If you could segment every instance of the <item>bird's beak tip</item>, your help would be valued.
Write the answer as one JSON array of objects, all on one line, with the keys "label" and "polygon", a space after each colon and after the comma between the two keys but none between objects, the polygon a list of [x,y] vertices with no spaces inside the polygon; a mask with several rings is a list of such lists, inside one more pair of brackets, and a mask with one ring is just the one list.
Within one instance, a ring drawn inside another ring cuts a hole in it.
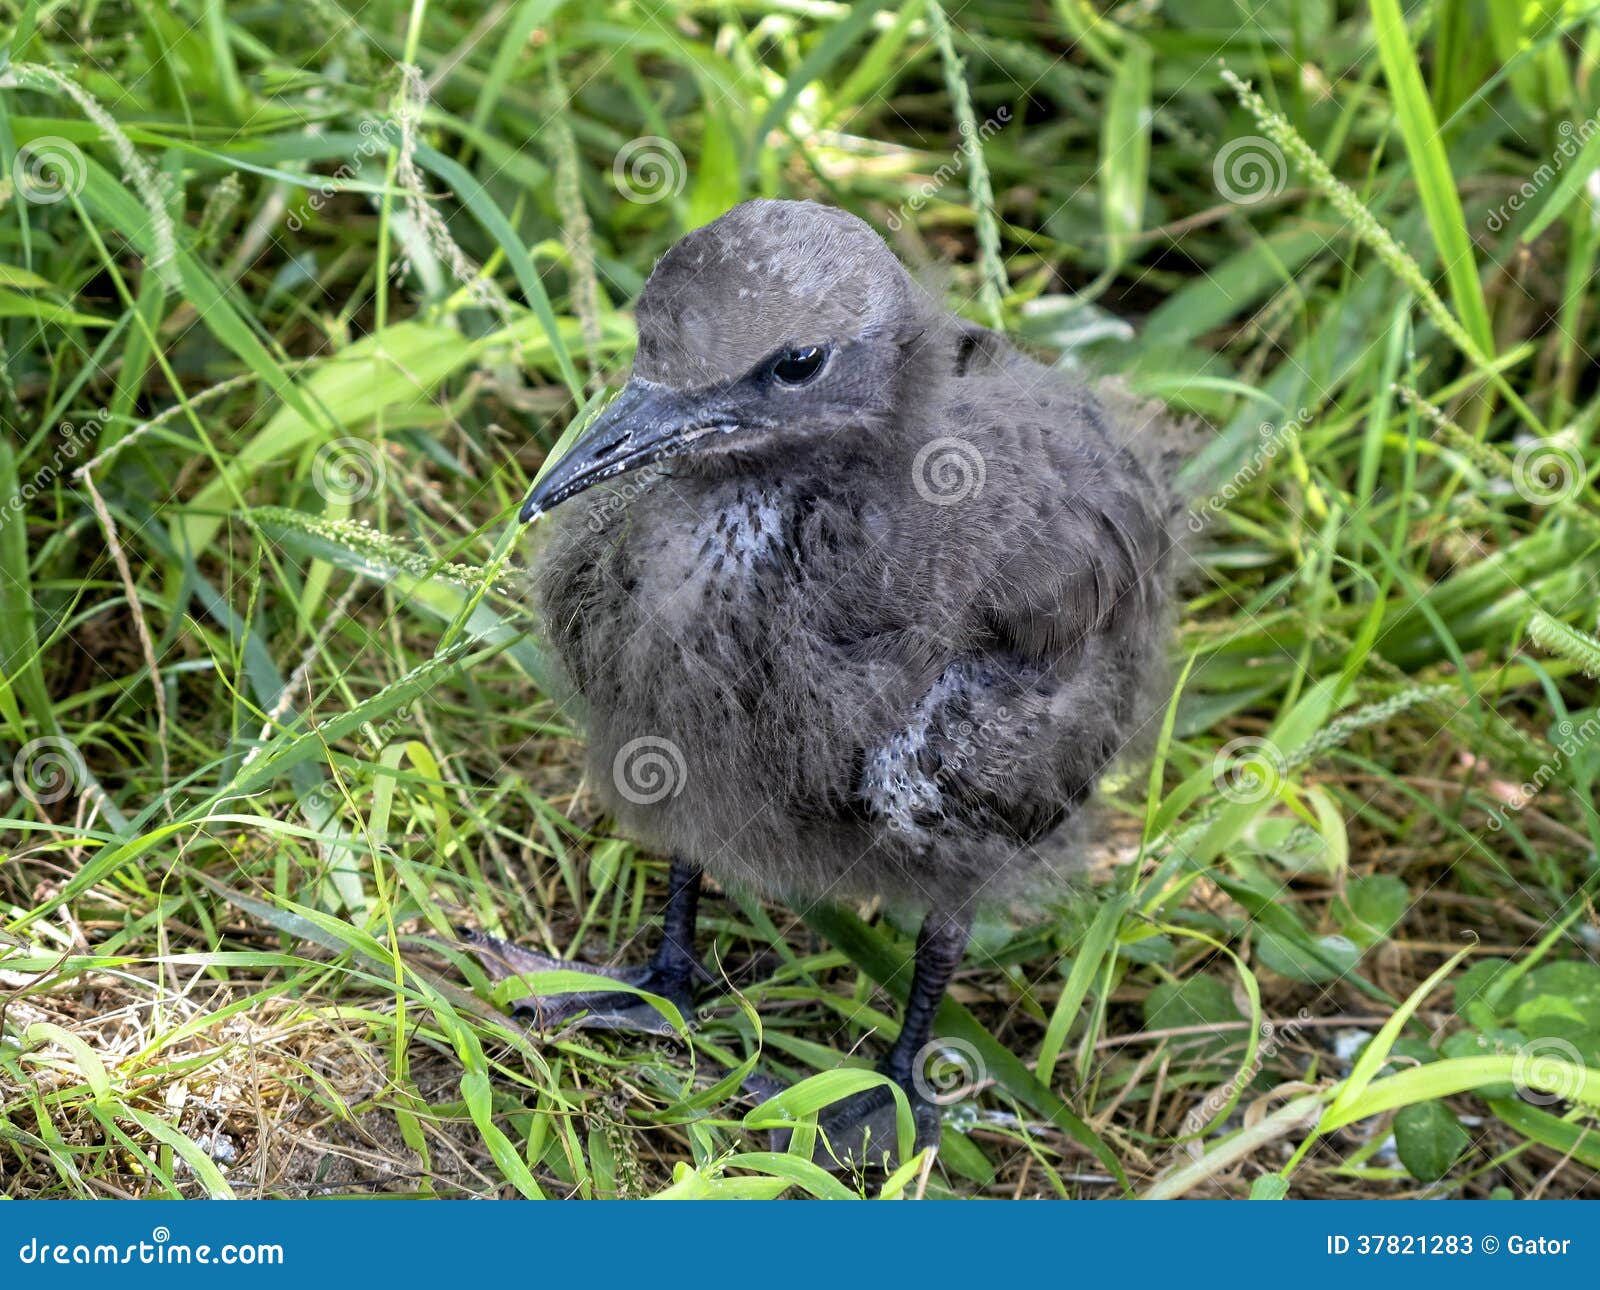
[{"label": "bird's beak tip", "polygon": [[676,392],[631,379],[628,385],[582,432],[556,462],[550,464],[525,498],[518,513],[521,524],[533,522],[589,488],[622,473],[648,465],[669,452],[678,436],[700,424],[692,419],[697,409]]}]

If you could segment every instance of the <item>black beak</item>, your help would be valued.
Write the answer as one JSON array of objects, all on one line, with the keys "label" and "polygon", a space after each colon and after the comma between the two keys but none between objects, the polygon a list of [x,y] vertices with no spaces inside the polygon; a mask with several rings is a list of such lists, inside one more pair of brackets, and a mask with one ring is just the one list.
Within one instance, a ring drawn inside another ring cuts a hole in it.
[{"label": "black beak", "polygon": [[568,499],[605,480],[650,465],[673,454],[709,434],[734,430],[738,423],[727,415],[718,391],[682,391],[633,378],[570,449],[536,484],[519,513],[523,522],[534,520]]}]

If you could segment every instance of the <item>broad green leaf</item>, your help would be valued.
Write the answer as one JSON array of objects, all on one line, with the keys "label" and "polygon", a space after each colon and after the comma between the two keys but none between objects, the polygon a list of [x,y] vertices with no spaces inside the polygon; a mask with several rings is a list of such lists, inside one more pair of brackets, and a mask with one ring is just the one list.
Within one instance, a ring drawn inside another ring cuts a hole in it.
[{"label": "broad green leaf", "polygon": [[1469,1136],[1449,1110],[1440,1102],[1430,1101],[1401,1108],[1395,1117],[1394,1126],[1397,1153],[1408,1171],[1421,1182],[1433,1182],[1442,1179],[1469,1143]]},{"label": "broad green leaf", "polygon": [[54,284],[40,275],[16,265],[0,263],[0,287],[25,290],[53,289]]},{"label": "broad green leaf", "polygon": [[709,102],[705,113],[698,164],[695,169],[686,222],[689,229],[698,228],[721,215],[738,202],[742,189],[737,139],[719,103]]},{"label": "broad green leaf", "polygon": [[1348,975],[1360,960],[1360,950],[1351,940],[1342,936],[1301,937],[1284,935],[1269,928],[1262,928],[1258,933],[1257,947],[1262,966],[1296,981],[1311,982],[1326,982],[1338,980]]},{"label": "broad green leaf", "polygon": [[[476,346],[450,326],[408,320],[356,341],[314,368],[304,384],[304,398],[280,408],[257,434],[231,454],[226,469],[238,487],[273,463],[284,463],[312,437],[331,437],[329,426],[353,436],[370,426],[381,412],[399,416],[431,405],[439,383],[468,363]],[[223,480],[214,480],[196,493],[179,528],[191,550],[203,551],[224,521],[216,512],[232,509],[231,494]],[[313,415],[303,409],[313,405],[320,411]]]},{"label": "broad green leaf", "polygon": [[888,0],[862,0],[849,6],[845,17],[826,31],[785,80],[782,90],[770,103],[757,124],[751,141],[750,168],[766,145],[768,133],[784,124],[791,108],[805,89],[842,59],[873,21],[878,10],[884,7]]},{"label": "broad green leaf", "polygon": [[[1440,1053],[1447,1058],[1466,1058],[1493,1055],[1515,1054],[1522,1050],[1527,1041],[1526,1037],[1518,1031],[1496,1028],[1487,1031],[1463,1030],[1446,1037],[1440,1045]],[[1485,1099],[1511,1098],[1516,1095],[1515,1085],[1509,1082],[1499,1085],[1484,1086],[1476,1090]]]},{"label": "broad green leaf", "polygon": [[1410,906],[1410,895],[1404,883],[1393,875],[1373,874],[1352,879],[1347,885],[1343,896],[1335,908],[1335,914],[1347,937],[1364,949],[1386,939],[1402,919]]}]

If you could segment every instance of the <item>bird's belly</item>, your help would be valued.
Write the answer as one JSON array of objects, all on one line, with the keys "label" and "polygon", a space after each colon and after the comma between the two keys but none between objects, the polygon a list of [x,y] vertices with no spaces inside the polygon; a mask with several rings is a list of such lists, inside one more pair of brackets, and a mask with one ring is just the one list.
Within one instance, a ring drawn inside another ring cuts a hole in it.
[{"label": "bird's belly", "polygon": [[776,886],[765,867],[780,856],[796,856],[800,829],[790,806],[805,790],[815,767],[834,761],[848,767],[849,754],[800,729],[796,708],[774,679],[773,641],[760,622],[718,619],[713,629],[689,616],[672,624],[664,616],[640,625],[605,687],[611,702],[590,705],[590,780],[627,834],[654,850],[689,857],[723,879],[769,890]]},{"label": "bird's belly", "polygon": [[757,564],[712,560],[681,571],[670,597],[653,605],[654,612],[634,611],[598,692],[590,695],[590,778],[627,832],[651,848],[687,855],[725,879],[770,891],[795,886],[768,868],[809,855],[821,874],[828,872],[827,854],[858,856],[865,845],[854,795],[863,723],[883,719],[871,711],[884,687],[867,688],[827,653],[828,643],[807,620],[808,600],[799,584]]}]

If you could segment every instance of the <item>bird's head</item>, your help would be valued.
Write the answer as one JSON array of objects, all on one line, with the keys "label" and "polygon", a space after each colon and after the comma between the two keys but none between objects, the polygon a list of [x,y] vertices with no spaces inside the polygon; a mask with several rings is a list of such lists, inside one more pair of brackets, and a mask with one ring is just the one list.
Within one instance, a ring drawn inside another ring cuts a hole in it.
[{"label": "bird's head", "polygon": [[863,435],[892,421],[919,341],[938,313],[878,235],[853,214],[808,202],[760,200],[745,203],[679,241],[658,263],[637,303],[638,349],[628,385],[536,486],[521,510],[526,521],[598,483],[669,458],[676,462],[732,461],[846,434]]}]

